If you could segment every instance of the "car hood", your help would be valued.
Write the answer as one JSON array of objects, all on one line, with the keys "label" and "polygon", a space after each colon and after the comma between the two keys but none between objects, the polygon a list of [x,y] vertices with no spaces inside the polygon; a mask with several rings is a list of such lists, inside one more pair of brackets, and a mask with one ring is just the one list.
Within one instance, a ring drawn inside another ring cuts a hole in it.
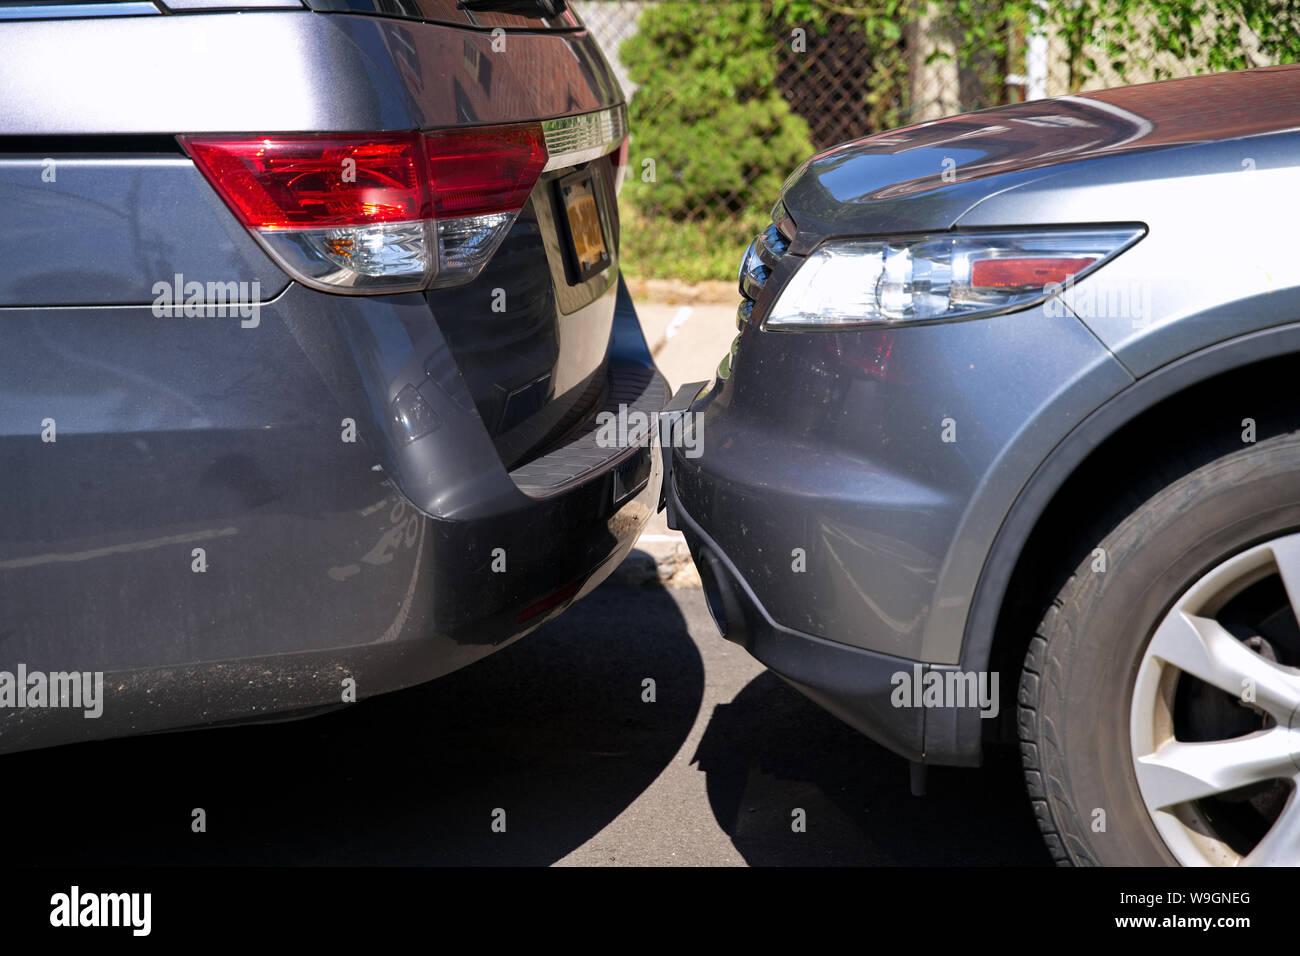
[{"label": "car hood", "polygon": [[1152,150],[1282,131],[1300,127],[1300,66],[1293,65],[1167,81],[1015,104],[936,120],[851,141],[817,154],[799,167],[782,188],[782,202],[799,230],[790,251],[802,253],[826,237],[949,229],[970,208],[988,197],[1038,179],[1063,165]]}]

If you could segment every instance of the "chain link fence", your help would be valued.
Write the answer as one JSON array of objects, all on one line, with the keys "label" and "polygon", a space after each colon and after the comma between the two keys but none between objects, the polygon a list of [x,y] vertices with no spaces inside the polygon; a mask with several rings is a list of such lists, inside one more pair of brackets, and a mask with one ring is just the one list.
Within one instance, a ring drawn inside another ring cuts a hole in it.
[{"label": "chain link fence", "polygon": [[570,0],[597,40],[629,98],[632,136],[628,181],[623,198],[623,265],[631,275],[687,280],[730,279],[747,239],[761,229],[783,180],[806,156],[839,142],[961,111],[1123,84],[1296,60],[1300,45],[1300,9],[1290,0],[1059,0],[941,4],[920,0]]}]

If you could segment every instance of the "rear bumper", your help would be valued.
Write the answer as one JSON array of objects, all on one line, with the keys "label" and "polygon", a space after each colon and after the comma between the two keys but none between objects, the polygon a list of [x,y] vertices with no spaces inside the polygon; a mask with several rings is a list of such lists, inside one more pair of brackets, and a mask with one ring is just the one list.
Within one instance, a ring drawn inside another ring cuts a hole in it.
[{"label": "rear bumper", "polygon": [[[596,586],[628,552],[660,501],[662,466],[657,446],[600,447],[587,431],[511,471],[503,463],[454,366],[430,359],[448,352],[423,296],[340,298],[293,287],[263,307],[257,329],[229,319],[159,320],[145,307],[117,308],[108,322],[100,309],[9,310],[18,346],[0,358],[17,400],[0,415],[0,453],[13,479],[0,506],[0,603],[5,612],[0,671],[104,672],[105,697],[100,718],[57,709],[0,711],[0,751],[272,716],[340,704],[349,685],[358,699],[426,681],[478,660],[537,627]],[[633,307],[620,282],[608,350],[609,401],[650,414],[663,407],[668,390],[651,362]],[[392,417],[393,399],[410,387],[425,401],[433,431],[408,441]],[[29,425],[35,412],[58,422],[57,442],[45,444]],[[134,401],[120,401],[126,380]]]},{"label": "rear bumper", "polygon": [[[424,516],[430,541],[428,587],[435,596],[432,632],[460,648],[487,647],[509,641],[544,622],[596,586],[627,555],[661,496],[662,468],[657,446],[601,447],[593,426],[505,477],[515,488],[513,503],[507,490],[498,505],[469,509],[467,516]],[[611,364],[606,412],[622,407],[652,419],[668,398],[666,382],[653,368],[625,361]],[[503,476],[500,466],[482,474],[480,484],[486,492]]]}]

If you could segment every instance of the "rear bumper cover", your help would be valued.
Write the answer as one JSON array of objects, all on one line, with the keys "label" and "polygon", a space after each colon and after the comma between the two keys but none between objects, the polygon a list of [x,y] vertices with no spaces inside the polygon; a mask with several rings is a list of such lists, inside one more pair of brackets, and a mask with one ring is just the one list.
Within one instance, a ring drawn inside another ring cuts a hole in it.
[{"label": "rear bumper cover", "polygon": [[[294,287],[263,307],[256,330],[218,319],[161,322],[145,307],[117,308],[110,324],[96,308],[11,312],[11,323],[34,330],[0,366],[22,399],[0,416],[0,454],[11,464],[11,492],[0,505],[0,602],[7,610],[0,670],[104,672],[104,714],[90,721],[74,711],[5,709],[0,751],[272,716],[342,703],[349,680],[358,699],[420,683],[484,657],[544,623],[597,585],[624,558],[660,501],[662,465],[657,445],[595,448],[579,434],[512,473],[502,462],[454,366],[428,361],[448,352],[426,303],[418,296],[347,299]],[[633,306],[620,282],[608,352],[610,399],[649,414],[662,407],[668,393],[648,354]],[[404,443],[390,403],[409,388],[419,393],[435,417],[433,431]],[[116,395],[123,373],[148,366],[135,377],[142,399],[129,405],[81,401],[83,394]],[[37,410],[59,422],[58,444],[43,444],[28,425]],[[39,385],[71,381],[53,408]],[[190,361],[159,362],[176,349]],[[53,510],[31,508],[32,501],[58,502]],[[353,425],[358,440],[339,439]]]}]

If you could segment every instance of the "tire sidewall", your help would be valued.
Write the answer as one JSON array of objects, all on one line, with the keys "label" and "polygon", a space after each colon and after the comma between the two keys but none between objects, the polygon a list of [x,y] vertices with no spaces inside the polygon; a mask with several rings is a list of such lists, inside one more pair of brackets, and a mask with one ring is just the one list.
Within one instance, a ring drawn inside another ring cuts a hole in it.
[{"label": "tire sidewall", "polygon": [[1176,600],[1207,571],[1243,550],[1300,528],[1300,500],[1295,479],[1300,473],[1300,440],[1287,435],[1218,460],[1167,486],[1123,521],[1098,544],[1105,552],[1106,570],[1095,571],[1091,556],[1062,594],[1060,613],[1054,616],[1039,687],[1039,745],[1048,782],[1047,797],[1068,853],[1075,862],[1109,865],[1175,865],[1143,804],[1135,773],[1130,738],[1130,711],[1136,676],[1152,633]]}]

